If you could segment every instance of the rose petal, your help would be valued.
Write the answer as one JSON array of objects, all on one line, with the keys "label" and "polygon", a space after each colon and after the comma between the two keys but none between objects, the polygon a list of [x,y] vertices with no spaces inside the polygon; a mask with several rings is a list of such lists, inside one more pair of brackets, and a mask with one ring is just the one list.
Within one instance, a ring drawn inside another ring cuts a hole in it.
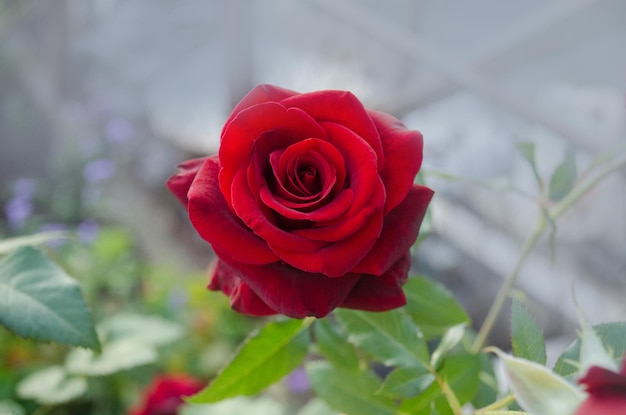
[{"label": "rose petal", "polygon": [[247,168],[253,149],[256,140],[268,132],[272,131],[272,136],[281,135],[288,137],[294,141],[303,140],[307,138],[324,138],[326,134],[323,128],[304,112],[296,108],[288,109],[277,103],[267,102],[246,109],[238,113],[223,131],[219,154],[221,169],[219,175],[220,188],[228,205],[232,206],[231,184],[235,175],[239,170]]},{"label": "rose petal", "polygon": [[319,273],[332,277],[341,277],[349,272],[368,255],[380,233],[382,222],[382,211],[369,218],[367,223],[351,235],[339,241],[328,244],[312,252],[298,252],[289,247],[282,247],[272,246],[272,248],[281,259],[293,266],[306,272]]},{"label": "rose petal", "polygon": [[264,84],[262,85],[258,85],[245,95],[242,99],[235,107],[226,121],[224,125],[224,130],[236,115],[243,110],[258,104],[269,102],[278,102],[293,95],[297,95],[297,92],[271,85]]},{"label": "rose petal", "polygon": [[589,396],[577,410],[574,415],[622,415],[626,414],[626,394],[622,393],[610,393],[610,394],[595,396]]},{"label": "rose petal", "polygon": [[247,174],[242,169],[235,177],[232,186],[232,193],[237,196],[233,201],[233,208],[238,216],[257,236],[263,240],[276,252],[276,247],[288,247],[303,252],[307,252],[309,257],[311,251],[315,251],[325,245],[325,242],[313,241],[284,230],[279,227],[271,216],[271,211],[265,207],[266,211],[262,210],[254,196],[251,193],[246,181]]},{"label": "rose petal", "polygon": [[381,234],[368,256],[351,271],[353,272],[378,275],[383,273],[408,251],[417,238],[420,227],[434,192],[425,186],[417,185],[411,188],[403,202],[385,216]]},{"label": "rose petal", "polygon": [[318,121],[329,121],[346,127],[366,141],[374,151],[377,156],[378,162],[378,168],[382,168],[385,158],[378,131],[363,105],[351,92],[327,90],[294,95],[281,101],[282,104],[287,107],[297,107],[309,114]]},{"label": "rose petal", "polygon": [[385,273],[380,276],[375,276],[363,275],[357,284],[340,307],[347,308],[371,311],[384,311],[389,310],[403,306],[406,302],[406,298],[402,289],[402,285],[406,282],[408,271],[410,267],[410,258],[407,252]]},{"label": "rose petal", "polygon": [[224,257],[221,261],[227,263],[233,275],[242,280],[264,303],[277,312],[293,318],[301,318],[309,316],[323,317],[343,302],[359,279],[358,275],[348,275],[341,278],[329,278],[323,275],[304,272],[282,263],[276,263],[260,266],[241,264]]},{"label": "rose petal", "polygon": [[219,166],[217,160],[209,158],[204,163],[198,172],[188,192],[189,198],[188,208],[190,220],[202,238],[212,244],[214,248],[219,249],[238,261],[253,264],[263,264],[276,261],[278,257],[268,246],[266,242],[256,236],[237,218],[233,214],[228,207],[219,189],[218,178]]},{"label": "rose petal", "polygon": [[397,206],[405,197],[407,193],[414,183],[415,177],[421,167],[423,150],[423,142],[422,135],[419,131],[409,130],[398,120],[392,116],[381,112],[368,110],[368,112],[380,134],[385,160],[382,170],[380,174],[386,189],[386,195],[385,214]]},{"label": "rose petal", "polygon": [[594,366],[588,370],[586,375],[577,382],[585,385],[588,392],[592,394],[600,392],[620,390],[626,395],[626,376],[602,367]]},{"label": "rose petal", "polygon": [[187,207],[188,201],[188,197],[187,195],[190,187],[198,171],[204,162],[209,157],[205,157],[201,158],[198,158],[185,161],[177,166],[178,171],[167,180],[166,185],[171,192],[176,196],[183,206]]}]

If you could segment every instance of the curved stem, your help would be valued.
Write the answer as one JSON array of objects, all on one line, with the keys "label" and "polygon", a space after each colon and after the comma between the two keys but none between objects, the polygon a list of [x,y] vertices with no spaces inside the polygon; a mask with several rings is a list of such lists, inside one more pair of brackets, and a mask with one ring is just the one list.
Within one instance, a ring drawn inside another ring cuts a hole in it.
[{"label": "curved stem", "polygon": [[534,231],[524,244],[522,250],[513,270],[507,276],[502,284],[479,332],[472,347],[472,352],[477,353],[481,350],[495,323],[497,318],[503,307],[510,293],[520,271],[523,263],[529,254],[531,250],[546,228],[546,222],[542,214]]}]

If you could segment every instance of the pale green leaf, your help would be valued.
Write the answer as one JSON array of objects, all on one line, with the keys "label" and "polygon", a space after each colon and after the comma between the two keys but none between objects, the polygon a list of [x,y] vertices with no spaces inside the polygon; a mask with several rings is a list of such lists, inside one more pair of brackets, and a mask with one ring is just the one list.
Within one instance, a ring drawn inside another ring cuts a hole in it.
[{"label": "pale green leaf", "polygon": [[550,371],[543,366],[531,361],[514,357],[498,352],[498,356],[502,359],[504,369],[515,398],[522,408],[534,415],[571,415],[582,402],[585,396],[582,391],[559,376]]},{"label": "pale green leaf", "polygon": [[80,349],[74,349],[66,356],[65,366],[68,372],[75,374],[93,376],[105,376],[125,370],[155,362],[157,358],[157,354],[154,348],[150,346],[131,339],[119,339],[103,345],[102,354],[97,354],[90,350]]},{"label": "pale green leaf", "polygon": [[292,320],[271,323],[247,339],[233,359],[218,375],[207,388],[187,400],[192,403],[209,403],[240,395],[250,396],[260,392],[268,386],[276,382],[288,374],[300,364],[306,355],[310,339],[308,328],[314,319]]},{"label": "pale green leaf", "polygon": [[543,187],[543,183],[538,171],[536,164],[535,155],[535,144],[531,142],[518,142],[517,145],[518,150],[522,156],[529,164],[531,168],[536,181],[540,189],[544,188]]},{"label": "pale green leaf", "polygon": [[20,405],[13,401],[9,400],[0,400],[0,415],[25,415],[25,411]]},{"label": "pale green leaf", "polygon": [[339,321],[345,328],[350,340],[359,347],[373,356],[387,366],[411,367],[418,366],[429,366],[429,354],[423,335],[403,309],[399,309],[383,312],[369,312],[343,309],[339,309],[334,312]]},{"label": "pale green leaf", "polygon": [[545,364],[547,359],[544,336],[542,331],[535,320],[530,314],[522,305],[518,299],[514,297],[512,305],[512,313],[511,326],[513,354],[518,357],[533,361],[541,364]]},{"label": "pale green leaf", "polygon": [[38,245],[54,240],[68,237],[68,233],[63,231],[52,231],[50,232],[44,232],[31,235],[21,236],[0,240],[0,255],[6,254],[18,248]]},{"label": "pale green leaf", "polygon": [[391,399],[380,395],[376,395],[376,391],[380,389],[381,385],[380,379],[369,371],[358,373],[343,370],[332,366],[326,362],[312,362],[306,365],[306,370],[313,388],[318,396],[322,399],[331,407],[348,415],[398,415],[397,409]]},{"label": "pale green leaf", "polygon": [[435,380],[435,376],[427,369],[422,367],[412,367],[408,368],[399,368],[394,370],[386,377],[382,386],[378,393],[391,398],[410,398],[418,395],[428,388]]},{"label": "pale green leaf", "polygon": [[550,200],[557,202],[561,200],[571,191],[574,186],[577,175],[577,169],[576,165],[575,152],[573,148],[567,148],[565,152],[563,161],[555,170],[551,178],[549,186],[549,191],[548,193]]},{"label": "pale green leaf", "polygon": [[318,398],[314,398],[309,401],[306,405],[301,408],[297,415],[339,415],[339,413],[331,408],[322,400]]},{"label": "pale green leaf", "polygon": [[19,382],[16,389],[17,395],[23,399],[32,399],[41,404],[48,405],[54,405],[68,402],[78,398],[84,394],[87,390],[87,381],[83,378],[69,375],[62,366],[52,366],[31,374]]},{"label": "pale green leaf", "polygon": [[163,346],[179,339],[183,336],[184,331],[181,325],[172,321],[156,316],[151,316],[123,313],[114,316],[105,320],[98,325],[104,335],[103,342],[111,341],[119,339],[130,339],[148,345],[156,347]]},{"label": "pale green leaf", "polygon": [[358,370],[359,366],[359,360],[353,345],[347,341],[346,336],[339,331],[339,330],[328,318],[316,320],[313,327],[316,343],[321,353],[334,365],[349,370]]},{"label": "pale green leaf", "polygon": [[268,397],[262,397],[254,399],[240,397],[236,397],[213,404],[186,404],[180,407],[179,411],[180,415],[240,415],[244,414],[265,415],[278,415],[285,414],[284,408],[276,401]]},{"label": "pale green leaf", "polygon": [[451,293],[444,286],[424,277],[415,277],[408,280],[404,287],[404,291],[407,298],[407,304],[404,308],[416,324],[417,324],[427,340],[433,339],[443,335],[450,327],[460,324],[470,322],[469,316],[459,304]]},{"label": "pale green leaf", "polygon": [[0,262],[0,323],[20,336],[40,340],[99,349],[99,342],[93,324],[91,315],[77,282],[71,278],[59,267],[40,251],[31,247],[23,247],[14,251]]},{"label": "pale green leaf", "polygon": [[431,366],[437,368],[444,357],[462,340],[465,333],[466,324],[464,323],[452,327],[446,331],[442,338],[437,347],[433,352],[431,358]]}]

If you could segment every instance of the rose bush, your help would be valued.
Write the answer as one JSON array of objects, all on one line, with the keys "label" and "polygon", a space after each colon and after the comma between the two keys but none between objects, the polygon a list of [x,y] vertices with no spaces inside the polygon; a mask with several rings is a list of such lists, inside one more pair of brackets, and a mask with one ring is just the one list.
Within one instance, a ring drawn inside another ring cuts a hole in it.
[{"label": "rose bush", "polygon": [[185,375],[169,375],[156,377],[147,389],[143,397],[141,404],[136,408],[130,410],[130,415],[176,415],[183,402],[183,397],[192,395],[200,391],[204,387],[203,383],[196,379]]},{"label": "rose bush", "polygon": [[577,410],[574,415],[622,415],[626,414],[626,356],[622,364],[621,371],[618,373],[605,368],[595,366],[590,368],[584,377],[579,380],[579,383],[585,385],[586,390],[589,395],[587,398]]},{"label": "rose bush", "polygon": [[231,298],[231,307],[242,313],[254,315],[284,314],[291,317],[324,316],[337,307],[382,311],[402,306],[406,301],[401,287],[406,280],[410,262],[409,249],[415,241],[433,191],[413,182],[422,162],[422,134],[409,130],[391,115],[365,109],[355,96],[348,92],[327,90],[303,94],[269,85],[261,85],[250,91],[235,108],[223,127],[218,155],[184,162],[166,184],[187,209],[191,222],[202,237],[211,244],[218,258],[209,286],[213,290],[220,290]]}]

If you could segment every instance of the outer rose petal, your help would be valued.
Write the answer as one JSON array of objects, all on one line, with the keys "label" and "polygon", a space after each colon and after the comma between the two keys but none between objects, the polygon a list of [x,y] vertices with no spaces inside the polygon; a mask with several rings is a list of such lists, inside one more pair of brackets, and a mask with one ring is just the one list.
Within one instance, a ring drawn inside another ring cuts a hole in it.
[{"label": "outer rose petal", "polygon": [[574,415],[622,415],[626,414],[626,395],[623,393],[619,394],[590,395],[577,410]]},{"label": "outer rose petal", "polygon": [[379,275],[383,273],[408,251],[417,238],[420,227],[434,192],[425,186],[417,185],[411,188],[403,202],[385,216],[382,232],[376,243],[364,260],[355,267],[351,272]]},{"label": "outer rose petal", "polygon": [[182,163],[177,166],[178,171],[167,180],[166,184],[168,188],[186,208],[189,200],[187,195],[190,187],[198,171],[204,162],[208,157],[194,159],[188,160]]},{"label": "outer rose petal", "polygon": [[402,289],[402,285],[406,282],[408,271],[410,267],[410,258],[409,253],[405,253],[386,273],[380,276],[372,276],[364,275],[360,278],[358,283],[340,307],[372,311],[384,311],[389,310],[403,306],[406,302],[406,298]]},{"label": "outer rose petal", "polygon": [[387,196],[385,207],[385,215],[402,201],[413,184],[416,175],[421,167],[423,151],[423,137],[419,131],[409,130],[398,120],[392,116],[381,112],[369,110],[368,112],[379,132],[385,157],[385,161],[380,175],[385,185]]},{"label": "outer rose petal", "polygon": [[243,97],[241,101],[237,104],[224,124],[224,130],[235,116],[241,111],[257,104],[268,102],[278,102],[293,95],[297,95],[297,92],[271,85],[263,84],[264,85],[259,85],[254,88]]},{"label": "outer rose petal", "polygon": [[219,165],[216,160],[211,158],[206,160],[198,172],[189,190],[189,201],[188,208],[190,219],[200,236],[212,244],[214,248],[226,253],[238,261],[255,264],[262,264],[277,261],[278,257],[268,246],[266,242],[254,235],[229,209],[219,189],[218,178]]},{"label": "outer rose petal", "polygon": [[[241,280],[271,309],[278,313],[294,318],[301,318],[309,316],[324,317],[343,302],[357,282],[361,276],[354,274],[349,274],[339,278],[329,278],[324,275],[300,271],[283,263],[276,263],[260,266],[249,265],[238,263],[218,252],[221,259],[222,272],[230,271],[230,275]],[[244,304],[249,310],[254,308]]]},{"label": "outer rose petal", "polygon": [[584,384],[588,392],[593,394],[595,392],[602,392],[606,390],[613,390],[620,389],[626,397],[626,375],[624,369],[626,368],[626,364],[625,364],[621,374],[602,367],[595,366],[591,367],[583,378],[579,379],[579,383]]}]

